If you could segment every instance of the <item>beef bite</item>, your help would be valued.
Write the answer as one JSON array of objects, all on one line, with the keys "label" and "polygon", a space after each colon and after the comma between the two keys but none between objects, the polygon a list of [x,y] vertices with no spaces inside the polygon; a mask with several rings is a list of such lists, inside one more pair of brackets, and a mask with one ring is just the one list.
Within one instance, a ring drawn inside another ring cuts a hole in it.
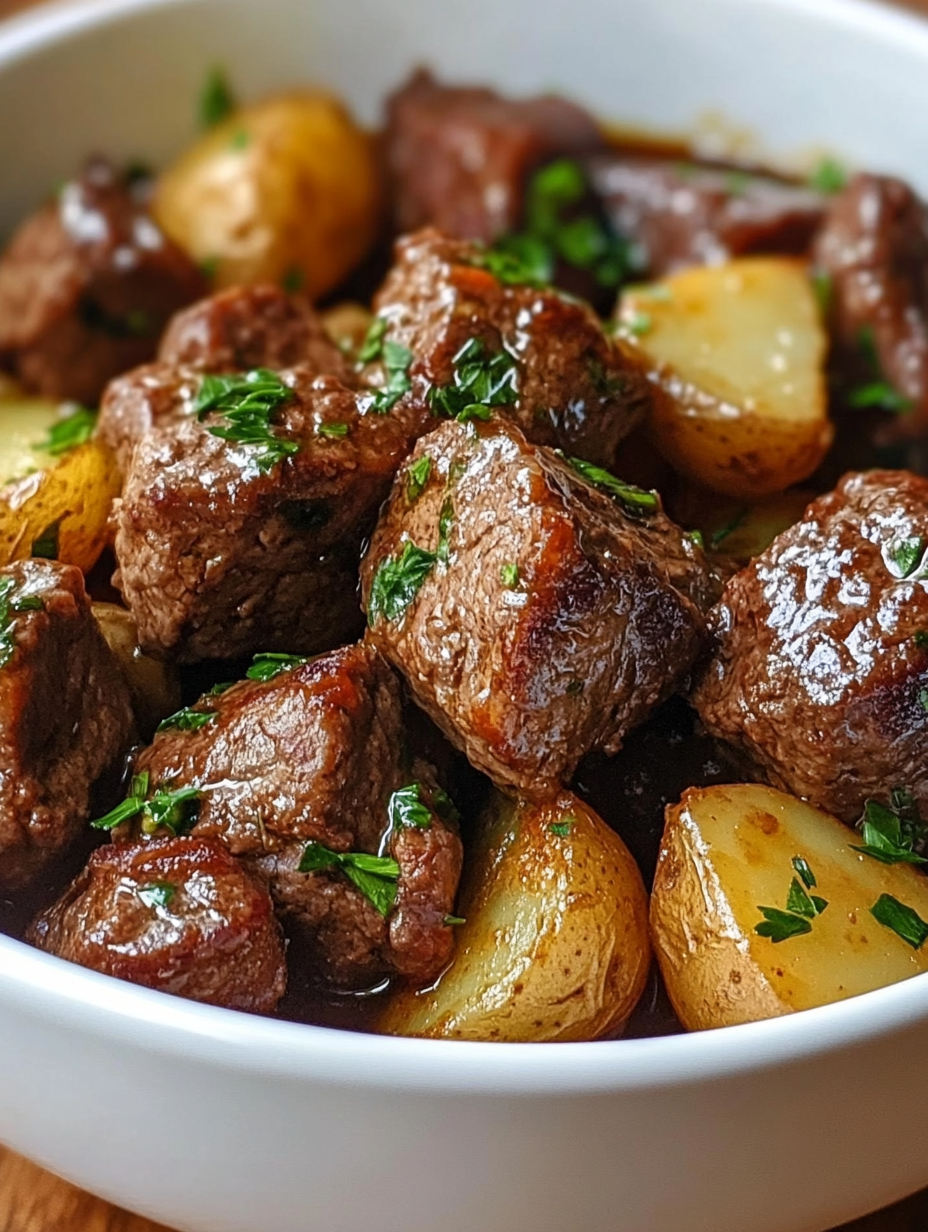
[{"label": "beef bite", "polygon": [[0,569],[0,888],[18,889],[31,881],[78,837],[89,813],[91,788],[104,771],[114,765],[133,739],[130,699],[121,672],[94,619],[80,570],[53,562],[29,560]]},{"label": "beef bite", "polygon": [[[658,496],[625,485],[593,467],[579,472],[550,450],[530,445],[518,429],[500,419],[488,424],[446,423],[422,439],[400,472],[362,565],[363,599],[369,622],[368,638],[402,671],[416,700],[472,762],[502,787],[544,797],[568,779],[582,756],[593,750],[617,752],[625,735],[683,682],[704,641],[703,609],[711,603],[712,588],[702,550],[663,514]],[[604,492],[582,477],[583,472],[605,487]]]},{"label": "beef bite", "polygon": [[823,216],[824,200],[819,193],[763,176],[656,160],[629,158],[608,154],[590,159],[587,165],[593,187],[599,195],[614,229],[631,244],[631,260],[638,270],[659,278],[691,265],[720,264],[735,257],[763,253],[806,254]]},{"label": "beef bite", "polygon": [[57,200],[36,212],[18,230],[0,261],[0,357],[26,387],[48,397],[71,399],[95,406],[109,378],[152,358],[164,325],[176,310],[200,297],[206,290],[205,278],[187,256],[161,233],[149,214],[144,194],[101,160],[88,163],[80,177],[62,187]]},{"label": "beef bite", "polygon": [[283,937],[266,887],[219,843],[210,840],[173,837],[142,844],[116,844],[97,849],[65,894],[33,923],[26,938],[42,950],[117,978],[194,1000],[233,1009],[269,1014],[275,1009],[287,986]]},{"label": "beef bite", "polygon": [[756,773],[850,823],[858,820],[868,797],[887,801],[896,786],[911,791],[923,809],[928,805],[928,599],[924,554],[928,543],[928,481],[905,472],[877,471],[846,476],[834,491],[810,503],[802,520],[776,538],[768,549],[729,581],[711,618],[715,649],[692,699],[709,733],[728,743]]},{"label": "beef bite", "polygon": [[410,386],[399,407],[419,407],[419,431],[441,414],[472,413],[467,407],[496,405],[535,443],[557,446],[600,465],[613,466],[622,441],[643,413],[651,396],[648,383],[630,351],[606,336],[593,310],[552,290],[503,282],[483,266],[484,255],[478,247],[427,229],[398,242],[395,263],[373,305],[385,325],[388,339],[413,353],[408,375]]},{"label": "beef bite", "polygon": [[905,182],[887,177],[859,173],[832,200],[814,248],[814,260],[821,271],[830,278],[831,326],[843,362],[858,370],[872,387],[863,404],[897,411],[883,428],[884,439],[921,437],[928,429],[928,208]]},{"label": "beef bite", "polygon": [[299,936],[307,938],[317,969],[329,983],[362,987],[394,973],[420,983],[436,977],[450,957],[454,933],[445,918],[452,912],[463,857],[457,831],[428,765],[412,762],[406,750],[400,683],[372,646],[348,646],[311,661],[261,658],[254,671],[268,680],[248,680],[205,699],[171,723],[137,759],[135,769],[156,790],[164,784],[173,792],[193,785],[200,795],[193,835],[219,841],[265,876],[275,900]]},{"label": "beef bite", "polygon": [[602,132],[591,114],[566,99],[553,95],[524,100],[510,100],[487,88],[442,86],[428,71],[420,70],[387,101],[386,157],[392,181],[395,223],[401,233],[432,224],[454,237],[489,242],[518,228],[522,220],[524,188],[531,172],[544,162],[563,156],[579,157],[606,148]]}]

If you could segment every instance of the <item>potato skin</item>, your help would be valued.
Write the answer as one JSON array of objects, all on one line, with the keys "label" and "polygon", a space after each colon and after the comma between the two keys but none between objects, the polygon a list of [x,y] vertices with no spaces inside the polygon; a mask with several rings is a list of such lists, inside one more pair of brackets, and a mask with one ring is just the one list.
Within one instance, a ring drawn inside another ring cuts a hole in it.
[{"label": "potato skin", "polygon": [[644,990],[650,964],[646,893],[639,870],[623,841],[578,798],[566,792],[545,806],[496,796],[483,819],[479,836],[467,854],[460,912],[467,922],[460,927],[455,959],[434,987],[421,992],[403,991],[391,1002],[377,1027],[388,1034],[501,1042],[581,1041],[617,1035]]},{"label": "potato skin", "polygon": [[164,231],[196,260],[209,266],[216,288],[265,282],[285,282],[316,300],[337,285],[362,258],[375,239],[380,221],[380,184],[370,139],[358,128],[337,98],[304,90],[272,98],[240,110],[206,134],[160,177],[153,206],[154,216]]},{"label": "potato skin", "polygon": [[172,665],[144,654],[139,645],[135,619],[128,610],[116,604],[95,601],[92,605],[92,611],[104,637],[120,666],[129,689],[133,710],[140,735],[145,739],[150,739],[160,721],[181,707],[181,691],[178,673]]},{"label": "potato skin", "polygon": [[[687,789],[678,804],[667,808],[665,830],[652,892],[650,914],[652,940],[671,1002],[683,1026],[694,1031],[774,1017],[843,999],[928,971],[928,944],[916,950],[875,920],[869,910],[883,893],[894,896],[928,920],[928,878],[905,864],[885,865],[851,849],[861,838],[840,821],[800,800],[764,785],[740,784]],[[784,909],[796,855],[805,858],[818,880],[814,892],[829,902],[808,933],[776,943],[753,932],[761,920],[760,905]]]}]

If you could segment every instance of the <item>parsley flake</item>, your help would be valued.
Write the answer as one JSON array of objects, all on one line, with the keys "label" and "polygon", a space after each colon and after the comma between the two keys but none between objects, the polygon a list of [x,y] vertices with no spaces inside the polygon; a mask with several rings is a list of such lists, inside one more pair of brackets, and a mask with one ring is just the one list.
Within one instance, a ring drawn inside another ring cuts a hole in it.
[{"label": "parsley flake", "polygon": [[870,911],[871,915],[881,924],[892,931],[914,949],[919,949],[928,938],[928,925],[915,910],[889,894],[882,894]]},{"label": "parsley flake", "polygon": [[754,929],[755,934],[768,938],[774,943],[778,943],[790,938],[811,932],[812,925],[809,919],[791,912],[767,907],[759,907],[758,909],[764,917],[764,922],[756,925]]},{"label": "parsley flake", "polygon": [[815,878],[805,859],[798,856],[792,859],[792,867],[799,875],[799,879],[793,878],[788,889],[785,910],[763,906],[757,907],[764,921],[754,926],[755,935],[768,938],[774,943],[779,943],[790,938],[808,933],[812,928],[811,921],[828,907],[828,902],[819,896],[809,894],[808,890],[817,884]]},{"label": "parsley flake", "polygon": [[547,830],[559,837],[567,837],[570,835],[575,818],[571,817],[567,817],[563,821],[550,823]]},{"label": "parsley flake", "polygon": [[576,457],[567,457],[567,461],[586,481],[614,498],[623,508],[625,512],[632,516],[644,516],[659,510],[659,500],[656,492],[648,491],[622,481],[604,469]]},{"label": "parsley flake", "polygon": [[473,259],[473,264],[488,271],[500,282],[509,285],[526,285],[541,288],[551,283],[554,273],[554,256],[551,246],[541,238],[527,234],[513,234],[499,238],[490,249],[478,252]]},{"label": "parsley flake", "polygon": [[338,853],[315,841],[311,841],[306,845],[297,870],[304,873],[331,870],[339,870],[354,884],[382,916],[386,917],[394,905],[397,893],[400,869],[398,863],[390,857],[376,856],[358,852]]},{"label": "parsley flake", "polygon": [[438,557],[437,553],[419,547],[410,541],[405,541],[400,558],[387,558],[380,563],[372,581],[369,602],[369,623],[374,624],[380,618],[393,622],[403,616],[431,571]]},{"label": "parsley flake", "polygon": [[817,270],[810,275],[812,286],[822,318],[827,319],[830,314],[834,296],[833,278],[827,271]]},{"label": "parsley flake", "polygon": [[838,161],[831,156],[823,157],[808,178],[808,183],[811,188],[826,195],[834,195],[846,187],[848,180],[848,173],[845,167]]},{"label": "parsley flake", "polygon": [[925,542],[921,536],[911,536],[891,543],[885,553],[891,566],[891,570],[897,578],[903,580],[912,576],[922,559],[925,549]]},{"label": "parsley flake", "polygon": [[518,367],[516,361],[504,350],[489,356],[485,345],[479,338],[470,338],[453,357],[453,378],[451,384],[441,387],[433,387],[429,392],[429,404],[434,415],[443,414],[461,421],[477,418],[485,420],[490,418],[491,408],[514,404],[517,400]]},{"label": "parsley flake", "polygon": [[898,413],[905,413],[912,410],[914,402],[894,388],[890,383],[884,380],[877,380],[856,388],[847,396],[847,405],[855,409],[878,409]]},{"label": "parsley flake", "polygon": [[421,787],[419,783],[412,783],[393,792],[388,802],[388,821],[390,830],[405,828],[430,829],[432,822],[432,813],[421,797]]},{"label": "parsley flake", "polygon": [[325,422],[317,425],[316,432],[319,435],[330,438],[343,438],[347,436],[349,432],[349,425],[344,422]]},{"label": "parsley flake", "polygon": [[386,318],[376,317],[371,323],[357,353],[357,360],[360,366],[381,358],[383,343],[388,326]]},{"label": "parsley flake", "polygon": [[188,707],[185,707],[160,722],[156,730],[159,732],[172,730],[185,731],[196,731],[203,727],[217,717],[216,712],[212,711],[203,711]]},{"label": "parsley flake", "polygon": [[519,580],[519,567],[515,564],[503,564],[500,569],[500,580],[504,586],[511,589],[517,587]]},{"label": "parsley flake", "polygon": [[452,915],[446,915],[443,919],[443,924],[446,926],[458,926],[466,924],[466,918]]},{"label": "parsley flake", "polygon": [[211,426],[208,431],[218,438],[253,447],[255,464],[260,473],[266,473],[284,458],[299,451],[299,442],[276,436],[271,429],[271,418],[281,405],[293,397],[293,391],[281,381],[277,374],[267,369],[255,369],[243,374],[202,376],[193,409],[202,423],[210,413],[224,416],[228,426]]},{"label": "parsley flake", "polygon": [[36,558],[54,560],[58,559],[60,549],[59,540],[61,519],[57,519],[46,527],[37,539],[32,542],[30,550],[31,557]]},{"label": "parsley flake", "polygon": [[428,455],[424,455],[408,466],[406,484],[406,495],[409,503],[414,503],[421,495],[427,485],[431,472],[431,459]]},{"label": "parsley flake", "polygon": [[383,339],[380,352],[386,375],[385,386],[371,394],[367,407],[378,414],[387,414],[405,393],[410,391],[412,387],[409,371],[413,360],[413,353],[409,348],[389,339]]},{"label": "parsley flake", "polygon": [[629,333],[637,337],[646,335],[653,327],[653,319],[650,314],[640,311],[634,311],[621,321],[622,328]]},{"label": "parsley flake", "polygon": [[446,496],[439,515],[439,537],[436,552],[436,559],[444,564],[448,563],[450,555],[450,540],[454,522],[454,509],[450,496]]},{"label": "parsley flake", "polygon": [[259,653],[254,656],[252,665],[245,671],[248,679],[266,682],[274,679],[282,673],[287,672],[308,662],[308,657],[277,653]]},{"label": "parsley flake", "polygon": [[14,655],[15,645],[13,636],[15,616],[30,611],[44,609],[44,603],[40,597],[32,595],[16,595],[17,584],[13,577],[5,576],[0,579],[0,668],[6,667]]},{"label": "parsley flake", "polygon": [[54,456],[59,456],[87,442],[91,437],[97,422],[97,412],[77,405],[70,413],[56,421],[50,428],[46,438],[33,447]]},{"label": "parsley flake", "polygon": [[195,823],[201,794],[200,789],[192,786],[173,791],[158,789],[149,797],[150,774],[146,771],[133,777],[129,794],[123,802],[104,816],[91,822],[92,828],[109,831],[138,815],[142,815],[142,832],[152,834],[162,827],[167,828],[176,836],[188,833]]},{"label": "parsley flake", "polygon": [[795,877],[791,882],[787,896],[786,907],[787,911],[810,919],[822,913],[828,905],[827,901],[817,896],[809,894],[807,890]]},{"label": "parsley flake", "polygon": [[815,876],[806,860],[801,856],[796,856],[791,860],[792,866],[799,876],[806,889],[811,889],[817,887],[817,881]]},{"label": "parsley flake", "polygon": [[205,129],[215,127],[227,118],[236,109],[236,101],[223,68],[215,65],[208,73],[199,98],[199,114],[200,126]]},{"label": "parsley flake", "polygon": [[166,908],[174,897],[177,891],[177,886],[167,882],[155,882],[144,885],[136,887],[136,895],[145,905],[151,908],[159,907]]},{"label": "parsley flake", "polygon": [[709,540],[711,549],[718,549],[723,542],[738,529],[742,526],[748,515],[749,511],[746,506],[726,524],[711,535]]},{"label": "parsley flake", "polygon": [[916,849],[922,846],[928,836],[928,827],[922,822],[916,801],[910,792],[897,788],[892,792],[890,806],[873,799],[867,800],[858,826],[863,842],[859,845],[851,844],[852,849],[885,864],[905,863],[924,864],[928,862]]},{"label": "parsley flake", "polygon": [[297,294],[303,290],[306,280],[304,270],[298,266],[292,266],[285,271],[282,280],[282,289],[288,294]]}]

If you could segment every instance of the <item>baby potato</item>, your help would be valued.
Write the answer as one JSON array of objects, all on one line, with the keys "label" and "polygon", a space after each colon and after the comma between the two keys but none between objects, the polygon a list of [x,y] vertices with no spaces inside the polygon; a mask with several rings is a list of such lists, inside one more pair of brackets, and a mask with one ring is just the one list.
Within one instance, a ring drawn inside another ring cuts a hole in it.
[{"label": "baby potato", "polygon": [[319,92],[293,92],[243,108],[211,129],[158,179],[153,207],[159,226],[193,258],[209,268],[217,287],[264,282],[279,282],[316,300],[337,285],[364,256],[377,235],[380,218],[380,185],[370,139],[355,124],[339,100]]},{"label": "baby potato", "polygon": [[95,602],[91,608],[105,639],[120,665],[129,690],[137,726],[143,739],[150,739],[160,721],[180,708],[182,699],[178,673],[172,665],[146,655],[139,646],[135,619],[127,609],[111,603]]},{"label": "baby potato", "polygon": [[[652,939],[670,999],[684,1027],[699,1030],[763,1019],[834,1002],[928,971],[928,945],[915,948],[870,912],[886,894],[928,921],[928,878],[906,863],[885,864],[853,849],[862,838],[832,816],[767,785],[741,784],[688,789],[678,805],[669,806],[651,902]],[[773,909],[784,917],[772,926],[780,941],[755,931],[768,925],[761,908]]]},{"label": "baby potato", "polygon": [[[91,413],[39,399],[14,397],[0,399],[0,566],[33,555],[50,555],[89,572],[108,541],[108,520],[113,499],[120,493],[119,478],[111,452],[102,444],[86,438],[94,425]],[[82,423],[84,430],[72,438],[78,442],[71,447],[47,448],[50,430],[65,420]]]},{"label": "baby potato", "polygon": [[622,840],[578,798],[566,792],[545,806],[496,796],[466,857],[460,910],[463,916],[454,960],[435,986],[422,992],[401,991],[388,1006],[379,1027],[388,1034],[487,1041],[583,1041],[617,1034],[644,990],[650,963],[647,921],[647,897],[638,868]]},{"label": "baby potato", "polygon": [[711,490],[739,498],[753,499],[781,491],[813,473],[832,442],[833,428],[827,417],[827,393],[824,369],[826,341],[818,303],[803,263],[786,258],[745,258],[719,266],[691,268],[655,286],[628,289],[620,302],[617,337],[638,349],[656,389],[649,425],[658,447],[678,473]]}]

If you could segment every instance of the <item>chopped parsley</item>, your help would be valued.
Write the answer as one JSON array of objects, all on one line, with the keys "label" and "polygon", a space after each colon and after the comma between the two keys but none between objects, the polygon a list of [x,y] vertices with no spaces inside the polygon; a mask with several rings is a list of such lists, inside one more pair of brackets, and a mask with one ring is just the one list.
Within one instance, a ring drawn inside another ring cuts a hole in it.
[{"label": "chopped parsley", "polygon": [[375,361],[381,357],[384,339],[389,324],[385,318],[375,317],[368,329],[357,354],[357,360],[360,365]]},{"label": "chopped parsley", "polygon": [[198,107],[200,126],[205,129],[215,127],[227,118],[236,109],[236,101],[223,68],[215,65],[209,72],[200,94]]},{"label": "chopped parsley", "polygon": [[452,915],[446,915],[443,919],[443,924],[446,926],[458,926],[466,924],[466,918]]},{"label": "chopped parsley", "polygon": [[372,581],[369,603],[369,623],[373,624],[381,618],[392,622],[402,617],[425,581],[438,558],[437,553],[419,547],[410,541],[405,541],[401,555],[397,558],[387,558],[380,563]]},{"label": "chopped parsley", "polygon": [[653,327],[653,319],[650,314],[636,310],[630,313],[628,317],[622,319],[621,324],[623,329],[635,336],[643,336],[649,332]]},{"label": "chopped parsley", "polygon": [[409,502],[414,503],[421,495],[427,485],[431,472],[431,458],[427,455],[423,455],[410,465],[407,471],[406,486],[406,495]]},{"label": "chopped parsley", "polygon": [[56,421],[51,427],[46,438],[33,447],[54,456],[59,456],[87,442],[93,433],[97,420],[97,412],[79,405],[67,415]]},{"label": "chopped parsley", "polygon": [[800,878],[806,889],[814,889],[817,885],[817,880],[808,863],[802,856],[796,856],[791,860],[792,866]]},{"label": "chopped parsley", "polygon": [[857,409],[879,409],[899,413],[909,412],[914,406],[913,400],[900,393],[886,380],[877,380],[856,388],[848,395],[847,402],[850,407]]},{"label": "chopped parsley", "polygon": [[222,415],[228,426],[211,426],[208,431],[214,436],[253,447],[255,464],[260,473],[266,473],[284,458],[299,451],[298,441],[281,438],[272,432],[271,418],[280,406],[293,397],[293,391],[281,381],[277,374],[267,369],[255,369],[243,374],[219,375],[205,375],[201,380],[193,408],[201,423],[210,414]]},{"label": "chopped parsley", "polygon": [[285,292],[289,294],[296,294],[303,290],[306,281],[303,269],[298,266],[292,266],[285,271],[282,280],[282,287]]},{"label": "chopped parsley", "polygon": [[349,425],[344,422],[325,422],[317,425],[316,430],[317,434],[325,437],[334,438],[343,438],[347,436],[349,432]]},{"label": "chopped parsley", "polygon": [[387,414],[400,399],[405,394],[412,388],[409,372],[414,355],[409,348],[386,338],[382,343],[380,352],[387,378],[384,387],[370,394],[369,408],[378,414]]},{"label": "chopped parsley", "polygon": [[866,800],[863,815],[858,824],[863,842],[859,845],[851,844],[852,849],[885,864],[907,863],[914,864],[928,864],[928,860],[916,850],[928,837],[928,827],[923,823],[914,797],[904,789],[897,788],[892,791],[889,806],[873,799]]},{"label": "chopped parsley", "polygon": [[338,853],[315,841],[311,841],[306,845],[297,870],[304,873],[335,869],[343,873],[361,892],[382,916],[387,917],[396,899],[400,869],[398,863],[390,857],[356,852]]},{"label": "chopped parsley", "polygon": [[844,189],[848,182],[848,174],[846,168],[838,161],[831,156],[823,157],[807,179],[810,187],[826,195],[833,195]]},{"label": "chopped parsley", "polygon": [[432,821],[432,813],[421,797],[421,787],[419,783],[412,783],[393,792],[388,803],[388,821],[390,830],[405,828],[430,829]]},{"label": "chopped parsley", "polygon": [[0,668],[5,667],[11,660],[15,651],[14,632],[14,619],[16,615],[31,611],[44,609],[44,604],[40,597],[32,595],[16,595],[17,584],[13,577],[0,577]]},{"label": "chopped parsley", "polygon": [[185,707],[160,722],[156,730],[159,732],[172,730],[185,731],[196,731],[203,727],[217,717],[215,711],[203,711],[193,708]]},{"label": "chopped parsley", "polygon": [[833,278],[828,272],[821,270],[812,271],[811,278],[812,288],[817,300],[821,316],[826,319],[830,313],[834,296]]},{"label": "chopped parsley", "polygon": [[647,515],[659,510],[659,499],[656,492],[648,491],[622,481],[604,469],[575,457],[567,457],[567,461],[587,482],[605,492],[617,501],[629,515],[638,517]]},{"label": "chopped parsley", "polygon": [[703,533],[698,529],[684,532],[684,536],[695,546],[702,550],[706,548]]},{"label": "chopped parsley", "polygon": [[767,907],[758,907],[765,920],[753,928],[756,935],[767,937],[774,943],[778,943],[790,938],[811,932],[812,926],[809,919],[791,912]]},{"label": "chopped parsley", "polygon": [[774,944],[810,932],[812,928],[811,921],[828,907],[828,901],[809,892],[817,883],[810,867],[802,857],[797,856],[792,859],[792,866],[799,876],[792,879],[787,893],[786,910],[758,905],[758,910],[764,918],[754,929],[755,934],[769,938]]},{"label": "chopped parsley", "polygon": [[136,887],[136,895],[145,905],[151,908],[159,907],[166,908],[174,897],[177,891],[177,886],[167,882],[155,882],[144,885]]},{"label": "chopped parsley", "polygon": [[901,580],[911,577],[918,567],[924,554],[925,548],[925,542],[921,536],[912,536],[895,541],[887,547],[886,556],[895,576]]},{"label": "chopped parsley", "polygon": [[476,418],[487,420],[490,416],[491,408],[514,404],[517,400],[518,364],[504,349],[490,356],[484,343],[479,338],[470,338],[453,357],[453,379],[451,384],[429,390],[429,401],[433,414],[443,414],[461,421]]},{"label": "chopped parsley", "polygon": [[924,711],[928,712],[928,689],[924,688],[919,691],[918,700],[920,705]]},{"label": "chopped parsley", "polygon": [[928,938],[928,923],[920,917],[916,911],[893,896],[883,893],[870,910],[871,915],[881,924],[892,931],[914,949],[919,949]]},{"label": "chopped parsley", "polygon": [[543,287],[551,283],[554,275],[554,256],[551,246],[544,240],[530,234],[513,234],[499,238],[492,248],[477,253],[473,259],[473,264],[486,270],[504,284]]},{"label": "chopped parsley", "polygon": [[60,549],[59,542],[61,518],[51,523],[43,530],[38,538],[32,542],[30,552],[32,558],[37,558],[54,560],[58,559]]},{"label": "chopped parsley", "polygon": [[725,172],[724,178],[726,191],[732,196],[743,196],[751,185],[752,181],[751,175],[743,170],[737,169],[733,169]]},{"label": "chopped parsley", "polygon": [[716,549],[731,535],[744,524],[749,512],[749,508],[745,507],[727,523],[712,534],[709,541],[711,549]]},{"label": "chopped parsley", "polygon": [[559,837],[569,837],[575,820],[573,817],[566,817],[563,821],[550,823],[547,830]]},{"label": "chopped parsley", "polygon": [[828,905],[827,901],[816,895],[810,895],[804,885],[797,879],[793,877],[787,894],[786,907],[787,911],[800,916],[811,919],[823,912]]},{"label": "chopped parsley", "polygon": [[507,563],[502,565],[500,569],[500,580],[504,586],[511,589],[517,586],[519,581],[519,565]]},{"label": "chopped parsley", "polygon": [[266,682],[274,679],[282,673],[287,672],[308,662],[308,657],[279,653],[259,653],[254,656],[252,665],[245,671],[248,679]]},{"label": "chopped parsley", "polygon": [[444,564],[448,563],[450,552],[450,539],[454,521],[454,509],[450,496],[446,496],[439,515],[439,537],[436,552],[436,559]]},{"label": "chopped parsley", "polygon": [[142,831],[147,834],[155,833],[161,826],[167,828],[176,836],[186,833],[195,825],[201,790],[191,786],[174,791],[156,790],[149,798],[150,774],[146,771],[132,778],[129,795],[123,802],[104,816],[91,822],[92,828],[109,831],[140,814],[142,815]]}]

